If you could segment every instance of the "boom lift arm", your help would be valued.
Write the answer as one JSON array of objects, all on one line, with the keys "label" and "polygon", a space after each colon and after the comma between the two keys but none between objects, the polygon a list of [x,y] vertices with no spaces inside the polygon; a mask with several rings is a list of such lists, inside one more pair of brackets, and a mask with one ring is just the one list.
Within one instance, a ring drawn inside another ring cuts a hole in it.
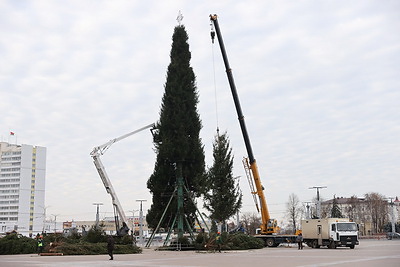
[{"label": "boom lift arm", "polygon": [[117,231],[117,235],[125,235],[128,233],[129,229],[127,225],[127,219],[122,207],[122,206],[112,185],[100,157],[102,155],[111,147],[111,145],[141,131],[145,130],[149,128],[154,128],[154,123],[153,123],[134,131],[111,140],[104,144],[93,148],[92,152],[90,154],[93,159],[94,164],[104,185],[106,190],[108,194],[110,194],[112,199],[112,203],[116,213],[119,216],[122,223],[122,228],[118,229],[118,223],[116,219]]},{"label": "boom lift arm", "polygon": [[[240,126],[244,140],[248,156],[248,162],[246,159],[245,168],[248,163],[248,167],[251,171],[256,191],[251,194],[257,194],[260,203],[261,209],[261,215],[262,223],[260,227],[262,234],[272,234],[277,232],[278,227],[275,219],[271,219],[270,216],[267,205],[263,190],[264,190],[261,181],[259,174],[257,165],[252,149],[244,118],[236,88],[231,69],[229,63],[224,44],[219,25],[217,15],[210,15],[211,25],[214,25],[215,31],[212,28],[211,35],[212,41],[214,44],[215,33],[216,33],[225,66],[228,79],[237,113]],[[258,203],[256,201],[256,205],[258,212],[259,210]]]}]

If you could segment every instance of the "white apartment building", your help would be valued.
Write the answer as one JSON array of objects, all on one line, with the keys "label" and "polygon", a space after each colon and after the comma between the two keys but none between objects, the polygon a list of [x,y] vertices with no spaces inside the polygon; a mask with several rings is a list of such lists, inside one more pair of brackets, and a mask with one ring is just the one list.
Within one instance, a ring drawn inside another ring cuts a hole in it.
[{"label": "white apartment building", "polygon": [[42,147],[22,144],[23,145],[16,145],[5,142],[0,142],[0,233],[10,232],[14,230],[23,235],[28,236],[32,236],[43,231],[45,218],[45,185],[46,163],[46,148]]}]

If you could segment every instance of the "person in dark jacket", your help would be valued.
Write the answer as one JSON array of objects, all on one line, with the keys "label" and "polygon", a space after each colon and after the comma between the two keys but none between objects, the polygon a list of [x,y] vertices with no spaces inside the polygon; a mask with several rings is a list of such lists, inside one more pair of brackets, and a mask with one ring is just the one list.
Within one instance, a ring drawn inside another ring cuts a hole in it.
[{"label": "person in dark jacket", "polygon": [[296,240],[298,244],[298,249],[301,250],[303,249],[303,238],[302,233],[299,233],[297,237],[296,236]]},{"label": "person in dark jacket", "polygon": [[113,254],[114,246],[115,242],[112,236],[110,235],[108,236],[107,247],[108,253],[110,257],[110,259],[108,260],[113,260]]}]

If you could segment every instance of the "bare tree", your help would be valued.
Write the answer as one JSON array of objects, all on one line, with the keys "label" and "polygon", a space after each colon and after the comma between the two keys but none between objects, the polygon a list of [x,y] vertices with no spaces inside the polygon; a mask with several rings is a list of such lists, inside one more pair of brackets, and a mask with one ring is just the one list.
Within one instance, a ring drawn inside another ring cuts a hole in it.
[{"label": "bare tree", "polygon": [[259,228],[260,228],[261,223],[261,219],[259,215],[256,213],[252,213],[248,212],[242,214],[242,221],[245,229],[248,234],[256,234],[256,229]]},{"label": "bare tree", "polygon": [[379,193],[373,192],[365,194],[365,199],[367,206],[367,211],[369,214],[371,218],[373,230],[374,233],[378,233],[382,232],[385,224],[388,220],[388,206],[384,196]]},{"label": "bare tree", "polygon": [[344,216],[349,218],[351,220],[356,222],[365,223],[364,204],[364,199],[360,199],[355,195],[354,195],[347,199],[347,205],[344,211]]},{"label": "bare tree", "polygon": [[303,211],[301,203],[298,197],[298,196],[293,193],[289,195],[289,199],[287,203],[286,204],[287,209],[286,211],[286,215],[293,231],[293,233],[295,233],[298,227]]}]

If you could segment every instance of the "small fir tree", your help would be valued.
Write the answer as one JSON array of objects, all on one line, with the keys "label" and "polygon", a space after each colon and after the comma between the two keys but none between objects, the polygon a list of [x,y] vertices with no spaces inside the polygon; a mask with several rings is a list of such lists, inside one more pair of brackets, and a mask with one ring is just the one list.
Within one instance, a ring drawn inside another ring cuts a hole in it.
[{"label": "small fir tree", "polygon": [[232,150],[229,144],[229,140],[226,132],[220,136],[217,129],[217,135],[215,136],[215,140],[213,144],[213,155],[214,161],[212,167],[208,170],[207,177],[207,192],[204,199],[204,207],[211,213],[210,217],[211,219],[225,224],[225,221],[235,214],[240,208],[242,204],[242,195],[236,182],[232,174],[233,166],[233,159]]}]

